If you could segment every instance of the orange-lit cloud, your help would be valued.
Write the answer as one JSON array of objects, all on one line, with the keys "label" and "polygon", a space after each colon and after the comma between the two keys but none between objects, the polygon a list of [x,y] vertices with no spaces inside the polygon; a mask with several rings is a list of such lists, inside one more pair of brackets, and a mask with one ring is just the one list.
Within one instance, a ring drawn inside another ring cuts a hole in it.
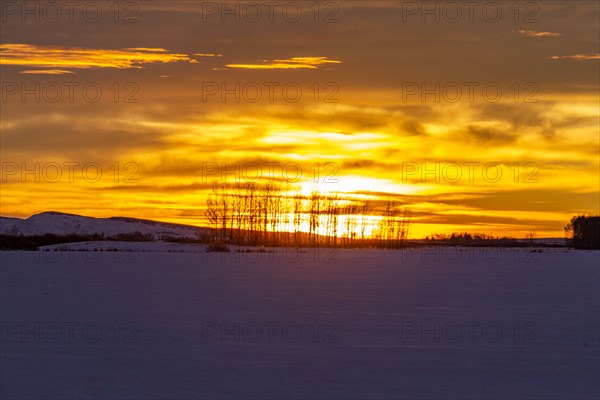
[{"label": "orange-lit cloud", "polygon": [[549,37],[558,37],[562,35],[560,33],[544,31],[521,30],[520,30],[519,29],[518,33],[528,37],[536,38]]},{"label": "orange-lit cloud", "polygon": [[278,59],[270,61],[268,60],[263,60],[264,64],[227,64],[227,68],[248,69],[317,69],[319,66],[327,64],[340,64],[341,61],[329,59],[328,57],[295,57],[287,59]]},{"label": "orange-lit cloud", "polygon": [[73,71],[72,71],[56,69],[46,69],[42,70],[25,70],[18,72],[21,74],[32,74],[51,75],[75,74],[74,73]]},{"label": "orange-lit cloud", "polygon": [[167,49],[157,48],[127,48],[118,50],[106,49],[93,49],[66,47],[44,46],[25,44],[1,44],[0,49],[0,64],[43,68],[64,69],[115,68],[119,69],[142,68],[144,64],[152,63],[191,62],[196,61],[183,54],[169,53]]},{"label": "orange-lit cloud", "polygon": [[[122,114],[99,115],[97,107],[80,116],[85,122],[73,122],[68,113],[32,116],[27,114],[2,121],[4,162],[26,160],[30,170],[34,164],[56,161],[54,154],[61,152],[64,161],[80,163],[80,167],[91,161],[98,162],[106,172],[98,183],[60,181],[32,191],[33,182],[20,183],[20,174],[11,175],[2,192],[2,212],[23,216],[48,209],[50,196],[52,209],[97,216],[118,214],[203,225],[202,205],[212,181],[225,175],[229,183],[236,177],[234,165],[239,165],[239,175],[255,176],[254,164],[263,166],[262,184],[271,173],[269,163],[276,178],[282,178],[281,167],[293,163],[302,167],[302,191],[309,192],[314,185],[314,165],[333,162],[339,167],[333,176],[339,183],[320,185],[319,190],[346,193],[370,200],[379,208],[384,199],[392,198],[401,201],[416,219],[411,237],[420,237],[433,233],[449,233],[456,230],[522,236],[534,228],[540,236],[560,236],[564,225],[573,213],[594,211],[597,203],[597,105],[565,99],[568,104],[530,104],[434,106],[440,113],[425,109],[347,105],[281,105],[267,109],[261,107],[221,109],[190,121],[175,106],[168,116]],[[115,183],[113,171],[108,169],[116,160],[122,166],[134,161],[139,167],[139,184]],[[484,164],[497,162],[502,173],[497,182],[484,179]],[[212,163],[222,169],[203,180],[204,163]],[[443,172],[452,163],[461,171],[457,182],[443,177],[457,174],[453,167]],[[416,118],[422,124],[417,133],[411,123]],[[321,168],[322,179],[333,170]],[[27,208],[23,208],[21,198],[28,198]],[[553,130],[552,136],[545,136],[545,130]],[[464,166],[474,162],[479,164],[473,168]],[[537,168],[528,168],[529,162],[534,162]],[[51,134],[39,136],[41,129]]]},{"label": "orange-lit cloud", "polygon": [[564,59],[570,59],[580,61],[592,60],[596,59],[600,59],[600,54],[575,54],[577,55],[561,56],[552,56],[548,58],[555,60]]}]

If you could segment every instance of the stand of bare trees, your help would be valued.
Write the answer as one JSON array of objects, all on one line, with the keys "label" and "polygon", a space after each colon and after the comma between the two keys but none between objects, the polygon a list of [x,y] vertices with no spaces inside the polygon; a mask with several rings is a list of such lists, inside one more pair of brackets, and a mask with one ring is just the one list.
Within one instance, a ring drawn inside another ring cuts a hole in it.
[{"label": "stand of bare trees", "polygon": [[308,195],[303,195],[293,187],[276,183],[261,185],[254,183],[238,183],[233,185],[229,184],[215,185],[207,198],[205,215],[212,232],[213,241],[242,245],[293,246],[328,246],[401,248],[408,238],[410,224],[407,211],[394,202],[388,201],[382,210],[374,209],[369,202],[336,194],[324,194],[316,190]]},{"label": "stand of bare trees", "polygon": [[387,201],[383,213],[383,217],[379,222],[377,230],[375,234],[376,238],[382,247],[401,248],[408,237],[410,222],[408,217],[407,210],[402,211],[397,203],[393,201]]}]

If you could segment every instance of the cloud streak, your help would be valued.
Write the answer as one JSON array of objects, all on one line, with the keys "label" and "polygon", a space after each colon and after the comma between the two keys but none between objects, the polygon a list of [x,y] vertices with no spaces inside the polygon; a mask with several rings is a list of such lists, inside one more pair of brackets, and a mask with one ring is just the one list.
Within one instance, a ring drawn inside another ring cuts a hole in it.
[{"label": "cloud streak", "polygon": [[74,72],[72,71],[56,69],[42,69],[38,70],[25,70],[18,72],[21,74],[31,74],[50,75],[59,75],[70,74],[74,74]]},{"label": "cloud streak", "polygon": [[586,61],[591,60],[600,59],[600,54],[574,54],[576,55],[560,56],[554,56],[548,57],[553,60],[567,59],[579,61]]},{"label": "cloud streak", "polygon": [[560,33],[544,31],[521,30],[520,30],[519,29],[518,33],[525,36],[532,38],[556,37],[558,37],[562,35]]},{"label": "cloud streak", "polygon": [[94,49],[67,47],[44,46],[27,44],[1,44],[0,49],[0,65],[9,65],[40,68],[48,68],[54,70],[77,69],[109,68],[122,69],[143,68],[143,64],[158,63],[187,62],[195,62],[191,58],[184,54],[171,53],[167,50],[162,48],[128,48],[115,50],[111,49]]},{"label": "cloud streak", "polygon": [[227,64],[225,67],[237,69],[254,69],[258,70],[261,69],[316,69],[323,65],[330,64],[340,64],[341,61],[329,59],[328,57],[294,57],[287,59],[278,59],[270,61],[268,60],[263,60],[264,64]]}]

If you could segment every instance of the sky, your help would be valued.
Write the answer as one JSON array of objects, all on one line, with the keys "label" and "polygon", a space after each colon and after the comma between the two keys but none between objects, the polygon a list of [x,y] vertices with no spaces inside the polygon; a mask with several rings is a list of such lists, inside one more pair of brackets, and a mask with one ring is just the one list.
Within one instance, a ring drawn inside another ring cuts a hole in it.
[{"label": "sky", "polygon": [[316,190],[369,200],[378,208],[387,200],[395,200],[411,215],[411,236],[416,238],[435,233],[472,232],[523,237],[533,231],[537,237],[563,237],[563,226],[576,214],[599,214],[600,205],[599,149],[600,145],[600,7],[596,1],[444,2],[394,1],[344,1],[214,2],[158,0],[125,2],[93,1],[76,3],[3,1],[0,12],[0,102],[1,215],[20,218],[50,210],[100,217],[127,216],[203,226],[206,195],[215,182],[295,183],[304,193]]}]

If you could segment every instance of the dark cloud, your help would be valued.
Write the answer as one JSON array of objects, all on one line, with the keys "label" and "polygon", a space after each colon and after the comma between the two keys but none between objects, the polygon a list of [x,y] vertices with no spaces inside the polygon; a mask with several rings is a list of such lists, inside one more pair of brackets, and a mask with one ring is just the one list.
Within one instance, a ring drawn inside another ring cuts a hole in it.
[{"label": "dark cloud", "polygon": [[469,137],[481,142],[492,143],[498,143],[505,144],[514,142],[517,138],[514,132],[509,132],[496,128],[491,128],[471,125],[467,127],[466,136],[468,137],[462,137],[467,140]]}]

